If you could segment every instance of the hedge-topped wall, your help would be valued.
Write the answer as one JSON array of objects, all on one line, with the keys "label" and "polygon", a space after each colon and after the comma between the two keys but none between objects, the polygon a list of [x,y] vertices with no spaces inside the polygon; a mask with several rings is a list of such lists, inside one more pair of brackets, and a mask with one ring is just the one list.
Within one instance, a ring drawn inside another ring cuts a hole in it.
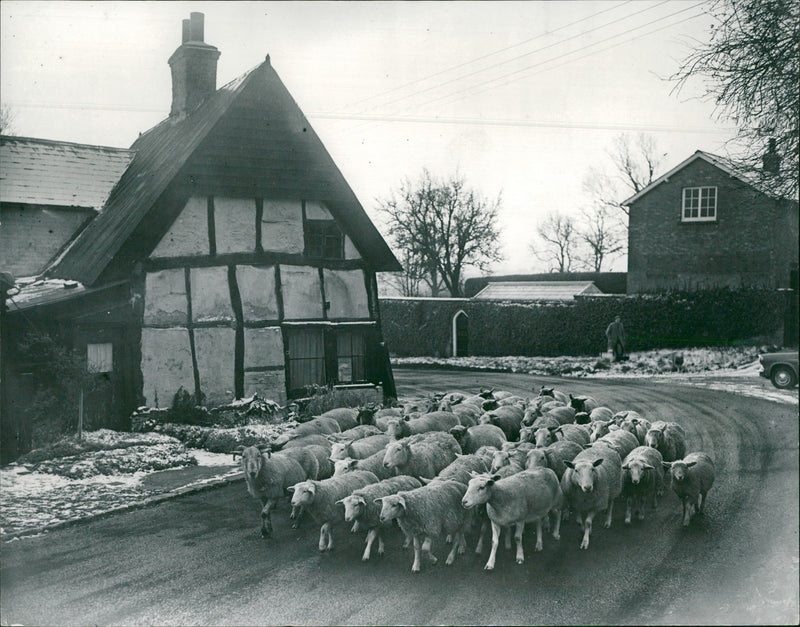
[{"label": "hedge-topped wall", "polygon": [[753,342],[782,343],[785,296],[780,292],[750,289],[739,290],[718,289],[698,292],[621,296],[583,296],[570,303],[522,303],[443,299],[387,299],[381,301],[383,335],[391,354],[399,356],[448,356],[452,354],[452,318],[461,309],[468,315],[470,354],[539,356],[597,354],[606,350],[605,329],[617,314],[622,317],[628,340],[628,350],[644,350],[656,348]]}]

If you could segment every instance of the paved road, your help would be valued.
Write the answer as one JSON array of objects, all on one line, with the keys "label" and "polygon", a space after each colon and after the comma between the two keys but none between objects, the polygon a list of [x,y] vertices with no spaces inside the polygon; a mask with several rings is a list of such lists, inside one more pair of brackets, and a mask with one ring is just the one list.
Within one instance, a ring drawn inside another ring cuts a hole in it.
[{"label": "paved road", "polygon": [[411,557],[393,536],[387,544],[387,554],[366,564],[359,561],[363,540],[340,529],[334,553],[319,555],[316,531],[310,523],[296,531],[288,527],[285,507],[275,518],[275,539],[265,541],[257,534],[258,506],[246,497],[243,484],[188,496],[149,508],[2,545],[2,624],[187,624],[551,624],[798,623],[798,417],[796,408],[712,391],[634,381],[559,380],[510,374],[399,370],[395,374],[402,395],[434,390],[475,389],[481,385],[527,393],[533,385],[550,382],[566,391],[590,393],[610,407],[634,409],[652,419],[675,419],[686,427],[691,449],[708,451],[717,459],[717,482],[710,494],[706,516],[682,530],[677,500],[668,497],[644,522],[625,528],[619,507],[609,531],[596,524],[589,552],[579,551],[580,530],[569,522],[559,543],[546,536],[544,552],[534,554],[531,537],[525,536],[526,563],[520,566],[501,548],[495,573],[483,572],[485,557],[463,556],[452,566],[427,566],[420,575],[410,574]]}]

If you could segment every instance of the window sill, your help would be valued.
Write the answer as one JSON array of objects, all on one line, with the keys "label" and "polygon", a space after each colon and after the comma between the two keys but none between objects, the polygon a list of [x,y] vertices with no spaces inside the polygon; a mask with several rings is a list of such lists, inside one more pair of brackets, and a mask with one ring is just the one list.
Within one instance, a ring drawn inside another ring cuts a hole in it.
[{"label": "window sill", "polygon": [[678,223],[682,225],[715,225],[719,222],[717,219],[707,220],[688,220],[680,219]]}]

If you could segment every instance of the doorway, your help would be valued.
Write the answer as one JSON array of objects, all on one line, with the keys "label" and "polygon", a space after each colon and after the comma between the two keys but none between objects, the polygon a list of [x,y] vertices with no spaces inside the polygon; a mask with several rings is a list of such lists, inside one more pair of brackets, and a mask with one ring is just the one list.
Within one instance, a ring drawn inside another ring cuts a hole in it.
[{"label": "doorway", "polygon": [[459,310],[453,317],[452,328],[452,336],[453,356],[469,356],[469,339],[468,316],[463,310]]}]

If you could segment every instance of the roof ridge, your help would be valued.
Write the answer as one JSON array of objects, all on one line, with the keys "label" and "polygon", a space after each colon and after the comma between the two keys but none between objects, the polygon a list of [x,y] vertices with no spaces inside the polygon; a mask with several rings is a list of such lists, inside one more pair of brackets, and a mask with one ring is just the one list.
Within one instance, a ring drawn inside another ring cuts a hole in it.
[{"label": "roof ridge", "polygon": [[131,152],[130,148],[91,144],[50,139],[24,136],[8,135],[0,135],[0,142],[13,141],[35,142],[44,144],[68,146],[73,146],[123,152]]}]

